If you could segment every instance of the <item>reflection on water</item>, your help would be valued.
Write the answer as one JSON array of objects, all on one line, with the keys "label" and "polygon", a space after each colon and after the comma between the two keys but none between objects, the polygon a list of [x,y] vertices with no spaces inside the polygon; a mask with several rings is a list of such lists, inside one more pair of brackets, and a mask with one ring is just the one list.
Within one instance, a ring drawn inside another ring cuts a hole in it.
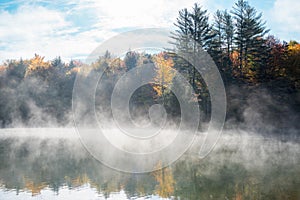
[{"label": "reflection on water", "polygon": [[300,160],[299,143],[293,142],[280,142],[274,139],[255,138],[245,135],[239,137],[227,136],[222,139],[212,154],[204,160],[199,160],[193,152],[185,155],[173,165],[167,168],[147,174],[129,174],[117,172],[102,165],[91,157],[84,149],[76,137],[35,137],[31,135],[24,137],[18,135],[11,136],[3,134],[0,138],[0,199],[108,199],[127,199],[131,198],[140,199],[159,199],[163,198],[182,199],[232,199],[236,200],[249,199],[261,199],[280,200],[284,199],[295,200],[300,200]]}]

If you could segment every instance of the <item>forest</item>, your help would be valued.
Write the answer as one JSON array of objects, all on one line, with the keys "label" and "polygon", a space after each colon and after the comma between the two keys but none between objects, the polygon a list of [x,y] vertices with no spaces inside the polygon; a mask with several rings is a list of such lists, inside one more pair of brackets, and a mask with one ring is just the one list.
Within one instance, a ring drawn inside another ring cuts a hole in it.
[{"label": "forest", "polygon": [[[288,127],[299,130],[300,92],[300,44],[296,41],[282,41],[275,36],[269,34],[269,30],[266,26],[261,14],[245,0],[238,0],[233,6],[231,10],[217,10],[211,18],[207,11],[200,5],[196,3],[190,8],[185,8],[179,11],[177,19],[174,23],[175,31],[170,33],[170,37],[176,50],[197,53],[201,51],[196,48],[195,42],[201,45],[202,49],[210,54],[219,70],[225,86],[227,97],[227,114],[225,128],[235,126],[251,129],[266,127],[264,133],[280,131]],[[36,54],[30,59],[7,60],[0,65],[0,127],[34,127],[67,126],[72,123],[72,92],[77,73],[88,65],[77,59],[65,63],[59,56],[47,62],[43,56]],[[104,69],[103,84],[96,89],[96,103],[101,114],[108,118],[111,117],[110,100],[114,86],[119,78],[128,71],[147,63],[155,63],[156,77],[154,83],[143,86],[134,93],[130,100],[133,116],[145,115],[152,104],[160,103],[164,105],[170,118],[176,121],[180,115],[180,106],[174,94],[166,86],[172,86],[173,76],[171,69],[175,69],[187,79],[196,93],[195,98],[190,100],[199,104],[202,122],[209,121],[211,107],[209,91],[203,79],[193,66],[180,58],[171,49],[155,54],[129,50],[123,58],[114,56],[113,52],[107,52],[90,65],[95,71]]]}]

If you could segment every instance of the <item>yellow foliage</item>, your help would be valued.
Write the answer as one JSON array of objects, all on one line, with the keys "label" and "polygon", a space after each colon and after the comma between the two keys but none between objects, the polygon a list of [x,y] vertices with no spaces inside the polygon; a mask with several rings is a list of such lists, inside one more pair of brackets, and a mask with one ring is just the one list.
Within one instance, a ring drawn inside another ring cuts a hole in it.
[{"label": "yellow foliage", "polygon": [[40,55],[35,54],[35,57],[29,60],[29,64],[26,70],[25,77],[26,77],[35,73],[42,73],[46,70],[51,66],[49,62],[44,61],[44,57],[38,56]]},{"label": "yellow foliage", "polygon": [[31,192],[32,193],[32,197],[33,196],[40,194],[41,190],[42,190],[47,187],[47,184],[42,182],[40,183],[34,183],[33,181],[26,179],[28,178],[23,177],[25,184],[25,188]]},{"label": "yellow foliage", "polygon": [[146,195],[145,186],[142,184],[137,184],[137,189],[136,189],[139,195],[144,196]]},{"label": "yellow foliage", "polygon": [[289,50],[291,54],[299,54],[300,52],[300,44],[291,44],[288,46],[288,50]]},{"label": "yellow foliage", "polygon": [[256,83],[257,81],[257,77],[258,73],[257,69],[255,65],[255,57],[252,55],[248,55],[247,60],[243,60],[242,63],[239,59],[240,55],[239,52],[235,51],[234,50],[230,56],[230,58],[232,62],[232,76],[238,78],[242,78],[246,80],[250,83]]},{"label": "yellow foliage", "polygon": [[292,63],[298,66],[300,65],[300,44],[295,44],[293,45],[289,45],[288,49],[290,60],[291,58],[293,62],[295,63]]},{"label": "yellow foliage", "polygon": [[157,169],[161,169],[160,170],[155,171],[154,170],[153,175],[158,183],[157,187],[156,188],[156,193],[161,197],[166,198],[171,196],[174,192],[174,187],[175,181],[173,176],[172,171],[170,167],[167,167],[162,169],[161,170],[162,164],[163,163],[159,162],[156,167]]},{"label": "yellow foliage", "polygon": [[153,88],[156,92],[158,96],[163,96],[164,94],[164,88],[168,88],[171,85],[174,75],[172,68],[174,65],[172,58],[168,57],[166,53],[161,53],[153,57],[156,69],[156,76],[154,79],[154,83],[157,84],[153,86]]},{"label": "yellow foliage", "polygon": [[123,70],[124,70],[125,66],[125,65],[124,61],[119,58],[114,58],[116,59],[110,59],[108,63],[111,71],[114,73],[119,72]]},{"label": "yellow foliage", "polygon": [[76,74],[79,73],[81,68],[79,67],[75,67],[73,68],[66,73],[66,75]]},{"label": "yellow foliage", "polygon": [[295,44],[290,43],[288,47],[288,60],[287,62],[289,66],[289,69],[288,69],[290,76],[291,80],[295,81],[295,86],[298,88],[300,84],[299,76],[300,74],[300,44],[295,43]]},{"label": "yellow foliage", "polygon": [[88,178],[87,174],[82,174],[77,177],[71,180],[72,186],[75,187],[79,187],[85,184],[90,182],[89,178]]}]

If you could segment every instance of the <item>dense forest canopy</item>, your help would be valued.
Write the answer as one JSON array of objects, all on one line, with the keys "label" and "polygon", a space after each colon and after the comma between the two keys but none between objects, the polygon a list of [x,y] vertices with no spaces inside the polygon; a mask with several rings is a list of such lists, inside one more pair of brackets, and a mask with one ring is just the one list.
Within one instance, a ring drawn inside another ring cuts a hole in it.
[{"label": "dense forest canopy", "polygon": [[[247,1],[238,0],[231,10],[217,10],[211,20],[205,9],[196,3],[189,9],[185,8],[179,11],[178,18],[174,23],[175,29],[170,35],[176,50],[192,52],[196,55],[201,50],[197,49],[196,41],[213,58],[220,72],[226,87],[228,102],[227,121],[237,124],[252,122],[253,116],[249,118],[249,107],[260,104],[253,109],[260,115],[264,115],[261,123],[271,123],[276,118],[279,129],[296,124],[300,107],[299,97],[300,81],[300,44],[296,41],[281,41],[273,35],[268,35],[269,30],[262,19],[262,14],[257,12]],[[1,127],[66,125],[71,122],[72,90],[77,73],[87,65],[74,59],[67,64],[58,57],[46,62],[43,57],[37,54],[30,59],[8,60],[0,65],[0,123]],[[123,59],[114,57],[112,52],[107,52],[91,64],[94,70],[105,70],[103,80],[104,84],[97,89],[96,100],[100,113],[110,118],[110,99],[114,85],[121,76],[129,70],[147,63],[154,63],[157,76],[153,83],[139,88],[133,95],[130,102],[133,114],[137,116],[146,114],[151,105],[161,102],[165,107],[169,116],[175,119],[180,115],[180,105],[171,90],[173,78],[172,69],[178,70],[190,83],[196,92],[195,98],[191,100],[198,103],[203,114],[202,121],[208,121],[210,114],[210,96],[205,83],[195,68],[171,52],[167,51],[156,54],[150,54],[132,51],[128,51]]]}]

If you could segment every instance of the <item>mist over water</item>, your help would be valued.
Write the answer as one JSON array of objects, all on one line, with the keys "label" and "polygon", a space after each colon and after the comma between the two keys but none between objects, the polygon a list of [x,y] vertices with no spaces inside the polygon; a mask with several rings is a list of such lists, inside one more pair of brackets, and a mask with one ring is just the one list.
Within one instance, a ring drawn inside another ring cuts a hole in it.
[{"label": "mist over water", "polygon": [[[84,198],[90,198],[103,199],[107,198],[116,199],[136,198],[145,199],[172,198],[179,197],[185,199],[245,199],[289,199],[296,200],[300,199],[299,189],[300,185],[299,169],[300,159],[299,113],[297,111],[299,103],[299,93],[291,94],[287,91],[280,93],[268,90],[268,86],[254,86],[250,89],[236,86],[227,87],[228,104],[227,111],[227,117],[221,137],[215,138],[217,142],[213,150],[203,160],[198,155],[207,135],[208,122],[200,122],[196,136],[187,129],[183,131],[178,131],[179,121],[178,117],[162,113],[152,112],[150,108],[154,101],[142,106],[130,105],[131,116],[135,124],[147,128],[147,132],[152,133],[158,128],[146,127],[155,118],[154,125],[160,126],[162,116],[167,117],[167,122],[163,128],[161,136],[150,140],[137,142],[134,138],[125,137],[123,130],[116,125],[109,109],[110,103],[103,95],[111,85],[106,83],[97,88],[95,107],[96,116],[99,121],[97,126],[101,127],[107,141],[97,141],[97,129],[88,141],[83,142],[74,125],[72,114],[65,111],[63,121],[58,121],[53,115],[46,112],[32,101],[28,100],[26,109],[31,116],[29,120],[25,122],[20,119],[20,113],[14,113],[11,123],[8,127],[0,130],[0,180],[1,186],[0,199],[19,198],[42,198],[72,199],[82,191]],[[179,136],[186,138],[185,142],[177,143],[162,160],[175,155],[179,155],[171,164],[160,170],[164,163],[160,163],[160,153],[153,157],[155,164],[150,173],[137,174],[123,173],[96,159],[95,155],[86,148],[87,144],[96,146],[103,157],[117,165],[125,166],[134,171],[141,171],[152,159],[133,162],[115,151],[106,150],[108,144],[127,152],[139,154],[158,151],[172,143]],[[86,112],[83,108],[80,117],[89,129],[90,111]],[[138,100],[143,91],[149,91],[149,84],[136,91],[133,96]],[[187,152],[182,155],[177,149],[183,149],[189,141],[194,141]],[[147,134],[131,127],[126,127],[130,132],[147,136]],[[124,110],[118,110],[121,116]],[[73,193],[67,197],[65,193]]]},{"label": "mist over water", "polygon": [[[178,51],[179,57],[166,52],[151,55],[146,53],[127,52],[124,58],[113,57],[107,50],[112,43],[119,55],[124,47],[119,45],[125,43],[140,45],[140,41],[130,41],[137,35],[149,43],[155,38],[167,40],[170,36],[154,35],[164,31],[160,29],[145,29],[134,32],[124,33],[126,37],[118,36],[106,42],[91,54],[92,63],[77,65],[65,65],[58,58],[50,64],[37,55],[29,63],[40,63],[36,69],[22,61],[14,63],[15,67],[10,67],[0,76],[9,83],[1,90],[0,113],[2,129],[0,129],[0,199],[19,198],[43,198],[72,199],[80,193],[86,198],[106,199],[130,199],[134,198],[147,199],[233,199],[300,200],[300,174],[300,153],[299,114],[300,96],[295,83],[287,78],[265,82],[254,76],[255,81],[244,76],[238,77],[231,73],[225,88],[220,74],[211,57],[199,45],[197,56]],[[106,53],[95,60],[99,56],[97,51],[105,49]],[[21,73],[16,75],[21,65]],[[180,69],[188,66],[188,71]],[[72,194],[66,198],[65,192]],[[182,63],[180,56],[186,60]]]},{"label": "mist over water", "polygon": [[[96,88],[95,101],[95,115],[91,116],[91,111],[80,107],[78,117],[87,129],[91,128],[100,127],[106,140],[99,141],[97,129],[92,130],[91,137],[83,141],[73,121],[73,115],[69,110],[64,110],[61,120],[54,116],[55,112],[48,113],[42,106],[29,95],[24,97],[26,104],[26,111],[29,115],[28,120],[22,120],[19,112],[12,113],[9,128],[0,129],[0,182],[1,186],[0,199],[18,198],[23,199],[40,198],[73,199],[82,192],[82,198],[111,199],[149,198],[154,199],[162,198],[203,199],[287,199],[296,200],[300,199],[299,189],[300,185],[300,155],[299,114],[297,110],[299,106],[299,92],[291,93],[285,90],[280,92],[271,90],[268,85],[258,86],[227,86],[226,91],[228,103],[226,120],[222,134],[220,138],[212,138],[217,141],[213,150],[203,158],[199,158],[199,152],[208,132],[209,121],[201,121],[195,134],[187,128],[178,132],[180,121],[179,117],[182,112],[171,114],[167,104],[165,112],[157,112],[156,101],[150,96],[146,96],[147,103],[138,105],[145,100],[140,96],[147,94],[153,94],[152,85],[145,85],[137,89],[129,101],[131,116],[134,122],[139,128],[135,129],[130,126],[121,127],[115,122],[110,109],[110,92],[116,82],[110,83],[111,76]],[[158,152],[174,142],[179,136],[183,138],[163,156],[159,153],[147,160],[141,159],[133,162],[128,158],[120,154],[118,150],[138,154]],[[28,90],[40,87],[36,94],[52,94],[41,84],[34,81],[20,86],[20,88],[28,87]],[[110,167],[115,166],[121,166],[130,171],[138,172],[147,169],[147,173],[138,174],[124,173],[118,167]],[[164,123],[160,136],[152,139],[148,133],[154,133]],[[140,141],[125,134],[127,130],[135,136],[141,136],[148,139]],[[95,154],[85,147],[92,145],[99,154]],[[116,111],[120,118],[124,114],[124,110],[120,109]],[[96,124],[90,123],[93,116],[98,120]],[[18,90],[11,90],[12,96],[17,96]],[[111,163],[101,162],[100,155]],[[43,103],[52,105],[51,98]],[[170,161],[165,168],[161,169],[164,165],[164,161]],[[154,161],[155,165],[150,170],[148,166]],[[60,107],[65,105],[60,105],[54,108],[60,111]],[[140,132],[145,126],[147,131]],[[110,145],[114,146],[114,150],[109,149]],[[191,147],[184,152],[186,146]],[[126,119],[122,125],[127,124]],[[146,126],[150,124],[155,127]]]},{"label": "mist over water", "polygon": [[[162,170],[165,176],[161,177],[155,173],[135,174],[122,173],[105,166],[91,156],[81,144],[79,137],[74,129],[54,128],[33,128],[29,129],[2,129],[0,137],[1,158],[0,171],[1,192],[0,193],[1,199],[9,199],[8,191],[18,194],[17,197],[26,197],[28,193],[39,198],[54,198],[59,199],[68,198],[65,194],[68,189],[74,196],[78,190],[78,196],[82,192],[85,198],[92,197],[99,199],[107,197],[124,199],[134,197],[155,199],[159,197],[178,197],[191,199],[208,198],[232,198],[241,194],[244,198],[281,199],[299,199],[299,183],[300,145],[299,140],[292,140],[267,137],[253,132],[238,130],[225,130],[214,149],[206,158],[200,159],[198,155],[199,145],[205,136],[203,132],[199,133],[198,142],[176,162]],[[118,156],[106,151],[115,160]],[[111,134],[118,134],[116,130],[110,129]]]}]

